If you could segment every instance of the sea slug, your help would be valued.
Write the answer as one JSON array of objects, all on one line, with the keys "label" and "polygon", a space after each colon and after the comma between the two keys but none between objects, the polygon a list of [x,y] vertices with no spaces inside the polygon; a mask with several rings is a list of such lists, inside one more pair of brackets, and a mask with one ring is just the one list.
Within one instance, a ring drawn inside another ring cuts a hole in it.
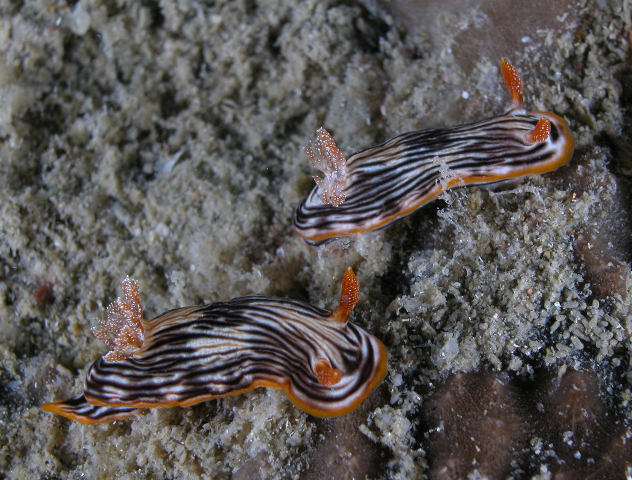
[{"label": "sea slug", "polygon": [[108,307],[106,318],[94,333],[113,350],[97,360],[88,370],[83,393],[68,400],[41,405],[43,409],[85,423],[101,422],[128,417],[147,407],[186,406],[210,399],[242,393],[260,386],[281,388],[297,406],[316,416],[338,416],[353,410],[382,380],[385,374],[387,357],[385,348],[380,340],[347,320],[358,299],[358,283],[350,267],[344,274],[339,306],[331,312],[299,301],[265,296],[240,297],[227,302],[173,309],[150,320],[144,320],[137,283],[128,278],[123,282],[124,295]]},{"label": "sea slug", "polygon": [[317,184],[295,210],[293,221],[296,232],[307,244],[317,245],[331,239],[362,233],[381,228],[410,214],[449,188],[466,185],[490,183],[527,175],[549,172],[567,163],[572,156],[574,141],[566,121],[554,113],[541,111],[527,112],[524,107],[521,80],[515,68],[504,58],[501,63],[502,75],[512,98],[510,109],[501,115],[476,122],[455,127],[415,131],[397,136],[383,143],[354,154],[346,160],[329,133],[322,128],[318,130],[315,149],[308,145],[306,152],[312,164],[324,172],[324,179],[315,177]]}]

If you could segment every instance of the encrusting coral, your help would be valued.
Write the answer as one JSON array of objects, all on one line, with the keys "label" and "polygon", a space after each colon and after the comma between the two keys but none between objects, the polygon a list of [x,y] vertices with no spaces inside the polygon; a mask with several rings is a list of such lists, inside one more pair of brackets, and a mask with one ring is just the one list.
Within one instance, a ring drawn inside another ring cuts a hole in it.
[{"label": "encrusting coral", "polygon": [[424,435],[420,442],[427,447],[431,465],[430,477],[434,479],[451,479],[468,478],[474,474],[491,480],[538,473],[543,465],[556,479],[577,478],[618,479],[632,473],[632,428],[627,422],[616,420],[615,412],[607,406],[601,398],[597,376],[593,372],[570,371],[559,378],[523,383],[511,380],[506,376],[483,373],[455,374],[431,396],[423,408]]},{"label": "encrusting coral", "polygon": [[454,479],[465,478],[474,471],[486,478],[504,478],[511,470],[511,460],[522,448],[527,431],[525,418],[520,409],[518,396],[508,380],[494,375],[474,373],[466,374],[459,373],[452,376],[429,400],[424,406],[423,412],[427,423],[431,428],[427,434],[429,456],[432,460],[430,474],[431,478],[440,479]]}]

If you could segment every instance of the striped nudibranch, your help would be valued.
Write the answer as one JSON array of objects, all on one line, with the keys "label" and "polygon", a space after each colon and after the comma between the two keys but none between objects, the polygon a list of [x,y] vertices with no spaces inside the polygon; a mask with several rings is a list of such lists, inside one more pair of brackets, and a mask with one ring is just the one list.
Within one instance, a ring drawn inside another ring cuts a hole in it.
[{"label": "striped nudibranch", "polygon": [[332,312],[294,300],[262,296],[240,297],[227,302],[171,310],[151,320],[145,320],[142,316],[137,283],[128,278],[123,282],[124,298],[120,298],[107,309],[107,318],[95,333],[113,350],[97,360],[88,371],[83,393],[66,401],[43,404],[42,409],[85,423],[101,422],[128,417],[148,407],[185,406],[215,398],[242,393],[260,386],[281,388],[297,406],[315,416],[338,416],[353,410],[382,380],[386,371],[386,350],[380,340],[347,320],[358,299],[358,283],[350,267],[344,274],[339,306]]},{"label": "striped nudibranch", "polygon": [[573,138],[566,121],[554,113],[541,111],[527,112],[524,107],[521,80],[515,68],[503,58],[501,65],[502,76],[513,99],[509,110],[502,115],[457,127],[415,131],[397,136],[383,143],[354,154],[346,160],[325,128],[318,129],[315,151],[309,144],[305,151],[313,166],[325,172],[325,179],[314,177],[317,184],[297,208],[293,220],[296,231],[308,244],[317,245],[334,238],[352,235],[378,229],[410,214],[449,188],[466,185],[496,182],[521,176],[549,172],[565,164],[570,160],[574,146]]}]

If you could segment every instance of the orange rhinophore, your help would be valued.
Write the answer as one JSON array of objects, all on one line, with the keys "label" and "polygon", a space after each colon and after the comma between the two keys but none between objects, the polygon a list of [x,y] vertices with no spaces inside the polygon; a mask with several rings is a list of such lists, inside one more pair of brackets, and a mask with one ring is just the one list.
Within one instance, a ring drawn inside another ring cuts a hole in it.
[{"label": "orange rhinophore", "polygon": [[346,322],[348,317],[358,301],[359,293],[359,287],[356,276],[351,268],[348,268],[343,276],[340,300],[338,308],[331,313],[331,318],[339,322]]},{"label": "orange rhinophore", "polygon": [[328,362],[324,359],[320,359],[317,363],[315,369],[315,373],[320,384],[326,386],[331,386],[339,383],[343,376],[342,371],[336,368],[331,367]]},{"label": "orange rhinophore", "polygon": [[532,131],[525,134],[525,142],[532,144],[543,142],[547,140],[550,135],[551,131],[551,121],[545,118],[540,118]]},{"label": "orange rhinophore", "polygon": [[516,69],[504,58],[501,61],[501,71],[504,82],[511,95],[511,109],[513,110],[524,109],[524,104],[522,90],[522,81]]}]

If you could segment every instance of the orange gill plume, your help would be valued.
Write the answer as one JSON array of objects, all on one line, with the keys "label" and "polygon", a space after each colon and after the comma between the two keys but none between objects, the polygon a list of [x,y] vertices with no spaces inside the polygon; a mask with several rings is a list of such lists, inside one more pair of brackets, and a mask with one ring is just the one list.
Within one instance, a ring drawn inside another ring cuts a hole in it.
[{"label": "orange gill plume", "polygon": [[118,361],[128,358],[141,349],[144,341],[143,313],[140,298],[138,282],[126,277],[122,283],[123,297],[119,297],[106,308],[106,319],[99,320],[92,331],[97,338],[108,346],[111,350],[103,357],[108,361]]},{"label": "orange gill plume", "polygon": [[337,146],[333,138],[328,131],[322,127],[317,130],[317,135],[315,149],[309,144],[305,148],[306,154],[312,166],[324,173],[324,178],[322,179],[316,176],[313,177],[320,191],[320,198],[323,203],[337,207],[345,201],[345,195],[344,191],[347,181],[346,159]]}]

